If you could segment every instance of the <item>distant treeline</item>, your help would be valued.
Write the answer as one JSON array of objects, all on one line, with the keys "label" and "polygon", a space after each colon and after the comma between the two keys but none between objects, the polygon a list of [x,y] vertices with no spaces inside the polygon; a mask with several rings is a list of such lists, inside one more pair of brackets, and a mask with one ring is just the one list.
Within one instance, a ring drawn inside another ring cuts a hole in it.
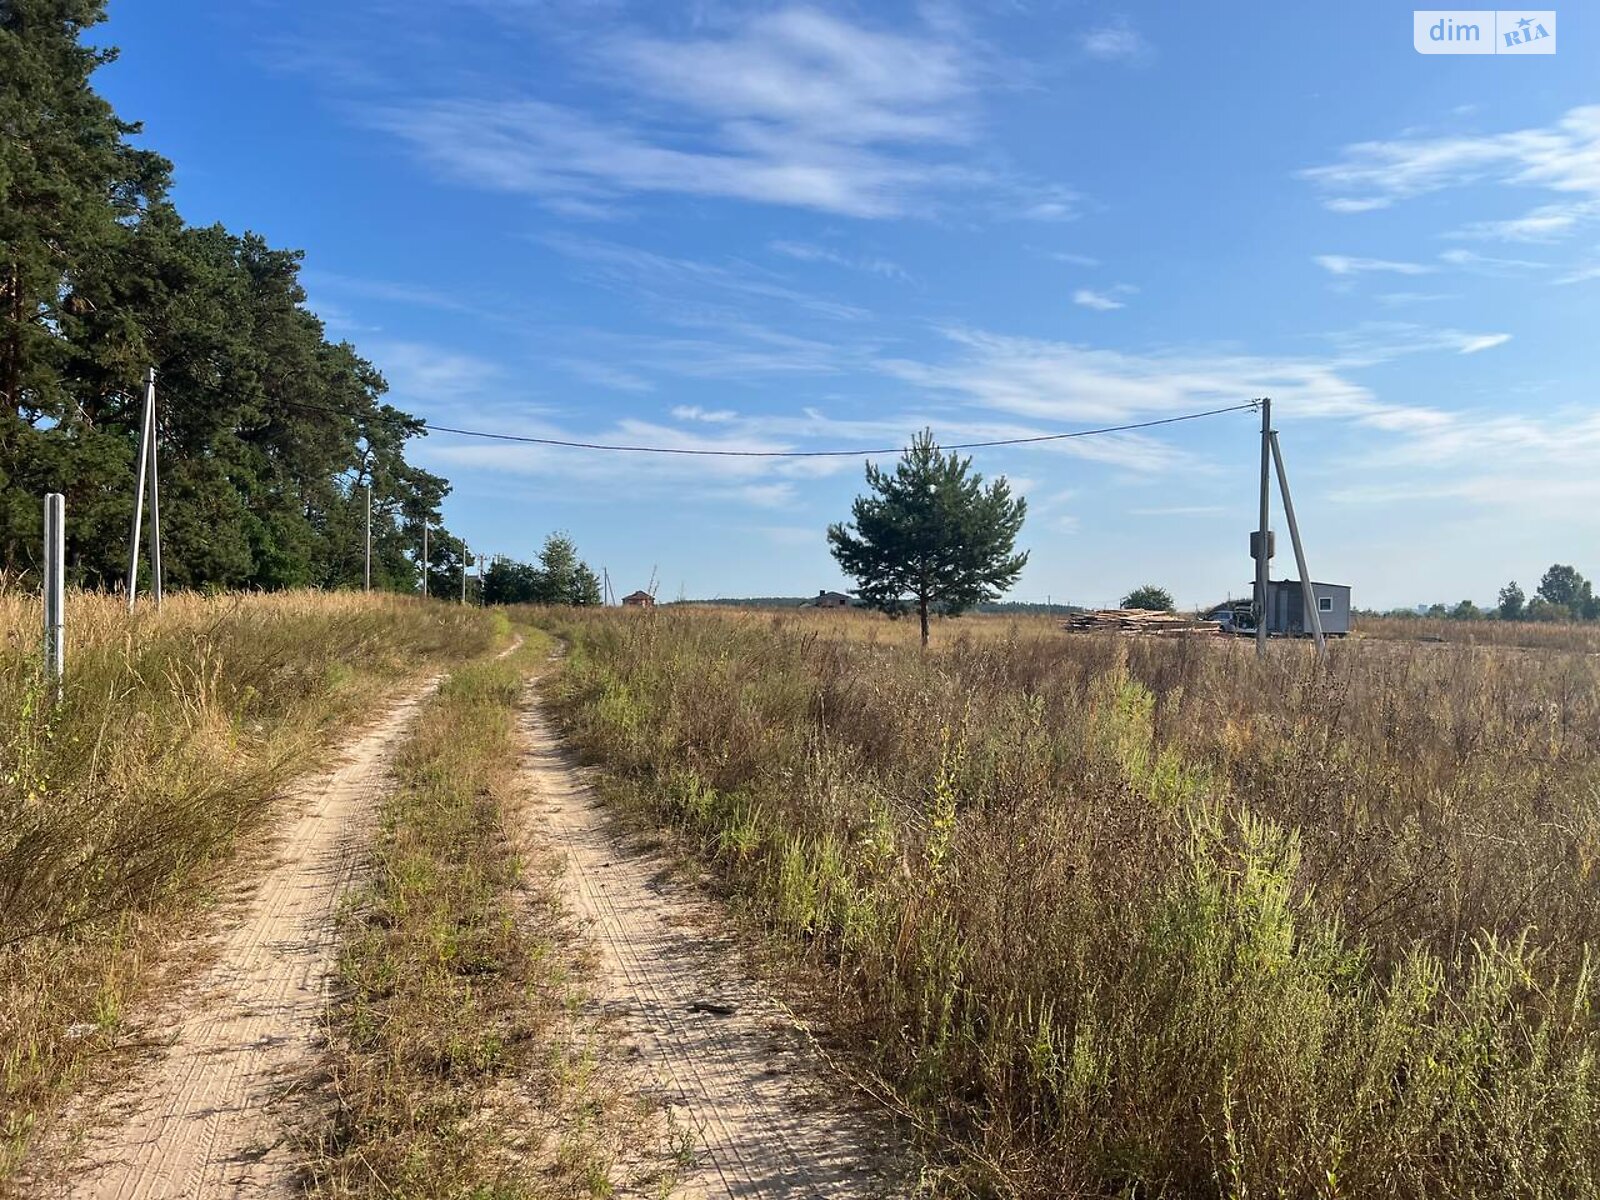
[{"label": "distant treeline", "polygon": [[[815,604],[816,596],[795,597],[772,596],[764,597],[730,598],[724,597],[695,600],[680,600],[671,603],[752,608],[793,608]],[[990,603],[980,603],[969,611],[986,614],[1050,615],[1066,615],[1083,611],[1082,606],[1011,601],[1001,601]]]},{"label": "distant treeline", "polygon": [[165,570],[171,585],[252,588],[361,584],[367,486],[371,486],[374,541],[373,583],[377,587],[414,588],[423,521],[432,523],[431,566],[447,576],[460,568],[460,541],[437,525],[447,481],[407,463],[403,451],[422,423],[382,402],[386,381],[348,343],[329,340],[322,322],[304,307],[300,252],[273,248],[257,235],[188,226],[167,198],[172,164],[128,140],[140,127],[122,120],[90,86],[90,76],[116,52],[83,44],[84,31],[104,19],[104,0],[0,2],[0,571],[14,573],[38,568],[44,493],[66,493],[68,565],[75,581],[91,587],[115,585],[124,570],[134,497],[134,466],[146,368],[157,369],[159,453]]},{"label": "distant treeline", "polygon": [[1423,609],[1405,608],[1367,614],[1401,619],[1492,620],[1543,622],[1600,621],[1600,597],[1596,596],[1591,582],[1570,565],[1554,564],[1544,573],[1532,598],[1514,581],[1501,588],[1495,606],[1484,608],[1467,599],[1452,605],[1436,603]]}]

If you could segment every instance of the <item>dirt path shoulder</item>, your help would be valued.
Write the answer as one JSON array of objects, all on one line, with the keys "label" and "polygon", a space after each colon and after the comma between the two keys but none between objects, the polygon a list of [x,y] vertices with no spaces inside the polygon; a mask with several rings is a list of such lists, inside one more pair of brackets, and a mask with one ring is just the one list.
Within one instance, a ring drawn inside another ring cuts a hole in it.
[{"label": "dirt path shoulder", "polygon": [[84,1143],[64,1179],[47,1194],[106,1200],[288,1196],[294,1194],[295,1157],[275,1108],[315,1063],[336,951],[337,910],[371,840],[376,806],[388,776],[388,761],[425,696],[436,686],[431,682],[388,708],[379,720],[336,755],[336,767],[295,787],[273,844],[275,860],[207,951],[211,964],[148,1022],[145,1033],[158,1048],[123,1089],[93,1106]]},{"label": "dirt path shoulder", "polygon": [[566,898],[598,948],[598,997],[628,1035],[675,1121],[693,1131],[695,1160],[678,1195],[720,1198],[861,1197],[905,1194],[890,1178],[887,1123],[842,1102],[839,1089],[829,1085],[808,1039],[740,964],[737,946],[725,931],[727,918],[692,885],[675,882],[672,859],[618,830],[561,745],[549,720],[531,693],[522,718],[527,747],[524,765],[534,809],[552,843],[566,858]]}]

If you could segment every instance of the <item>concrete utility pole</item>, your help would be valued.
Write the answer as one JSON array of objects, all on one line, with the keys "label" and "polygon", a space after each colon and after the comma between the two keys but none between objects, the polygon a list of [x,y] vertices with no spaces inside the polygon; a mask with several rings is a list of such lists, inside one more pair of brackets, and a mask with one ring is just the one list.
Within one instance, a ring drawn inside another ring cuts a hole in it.
[{"label": "concrete utility pole", "polygon": [[365,550],[364,569],[364,592],[370,592],[371,588],[372,542],[372,505],[371,486],[369,482],[366,486]]},{"label": "concrete utility pole", "polygon": [[153,367],[147,369],[145,396],[137,461],[135,506],[129,548],[129,563],[126,585],[128,609],[132,613],[136,602],[139,542],[142,530],[144,496],[148,475],[152,512],[151,547],[152,595],[158,607],[162,597],[162,579],[159,520],[159,496],[155,448],[155,371]]},{"label": "concrete utility pole", "polygon": [[1261,398],[1262,421],[1260,459],[1259,524],[1256,551],[1255,611],[1256,615],[1256,644],[1258,657],[1265,657],[1267,650],[1267,606],[1269,575],[1270,529],[1270,468],[1272,431],[1270,398]]},{"label": "concrete utility pole", "polygon": [[51,683],[54,700],[60,700],[64,671],[64,566],[65,503],[63,494],[50,493],[44,499],[44,629],[46,674]]},{"label": "concrete utility pole", "polygon": [[421,593],[424,598],[428,597],[429,571],[428,528],[426,519],[424,519],[422,533],[422,560]]},{"label": "concrete utility pole", "polygon": [[1269,437],[1279,485],[1301,582],[1306,626],[1312,631],[1318,655],[1326,658],[1327,647],[1320,617],[1319,603],[1314,591],[1296,519],[1285,466],[1277,434],[1275,430]]},{"label": "concrete utility pole", "polygon": [[460,601],[463,607],[466,603],[467,593],[467,574],[470,554],[467,545],[463,541],[462,546],[461,581],[461,594]]}]

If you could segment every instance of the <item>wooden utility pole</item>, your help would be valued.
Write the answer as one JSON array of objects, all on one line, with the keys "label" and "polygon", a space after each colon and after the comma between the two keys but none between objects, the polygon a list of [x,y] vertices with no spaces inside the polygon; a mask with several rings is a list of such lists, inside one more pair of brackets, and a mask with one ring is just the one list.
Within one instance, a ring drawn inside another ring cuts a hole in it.
[{"label": "wooden utility pole", "polygon": [[1267,649],[1269,563],[1271,534],[1270,529],[1270,469],[1272,432],[1271,423],[1271,398],[1262,398],[1260,402],[1262,417],[1260,457],[1259,519],[1257,542],[1255,547],[1256,567],[1254,606],[1256,618],[1255,637],[1258,657],[1265,657]]},{"label": "wooden utility pole", "polygon": [[64,672],[64,564],[65,502],[62,494],[50,493],[44,499],[44,630],[46,675],[50,682],[53,698],[59,702]]}]

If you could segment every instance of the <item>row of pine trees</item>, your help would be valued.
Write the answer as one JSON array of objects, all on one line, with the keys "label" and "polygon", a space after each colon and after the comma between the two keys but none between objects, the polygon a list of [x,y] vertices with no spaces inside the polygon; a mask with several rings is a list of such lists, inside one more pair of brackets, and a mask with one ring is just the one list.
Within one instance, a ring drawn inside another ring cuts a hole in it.
[{"label": "row of pine trees", "polygon": [[115,587],[125,569],[143,381],[148,366],[158,372],[163,545],[168,582],[178,587],[360,586],[367,487],[372,488],[375,587],[415,587],[422,522],[432,523],[431,566],[449,574],[459,568],[460,541],[437,526],[447,481],[407,463],[403,451],[422,423],[383,402],[386,382],[348,343],[331,341],[298,282],[301,253],[272,247],[258,236],[186,224],[168,199],[172,164],[130,140],[140,129],[117,115],[90,82],[116,52],[85,44],[85,32],[104,19],[104,0],[0,0],[0,571],[13,578],[39,567],[43,494],[58,490],[67,496],[69,569],[75,582],[90,587]]}]

